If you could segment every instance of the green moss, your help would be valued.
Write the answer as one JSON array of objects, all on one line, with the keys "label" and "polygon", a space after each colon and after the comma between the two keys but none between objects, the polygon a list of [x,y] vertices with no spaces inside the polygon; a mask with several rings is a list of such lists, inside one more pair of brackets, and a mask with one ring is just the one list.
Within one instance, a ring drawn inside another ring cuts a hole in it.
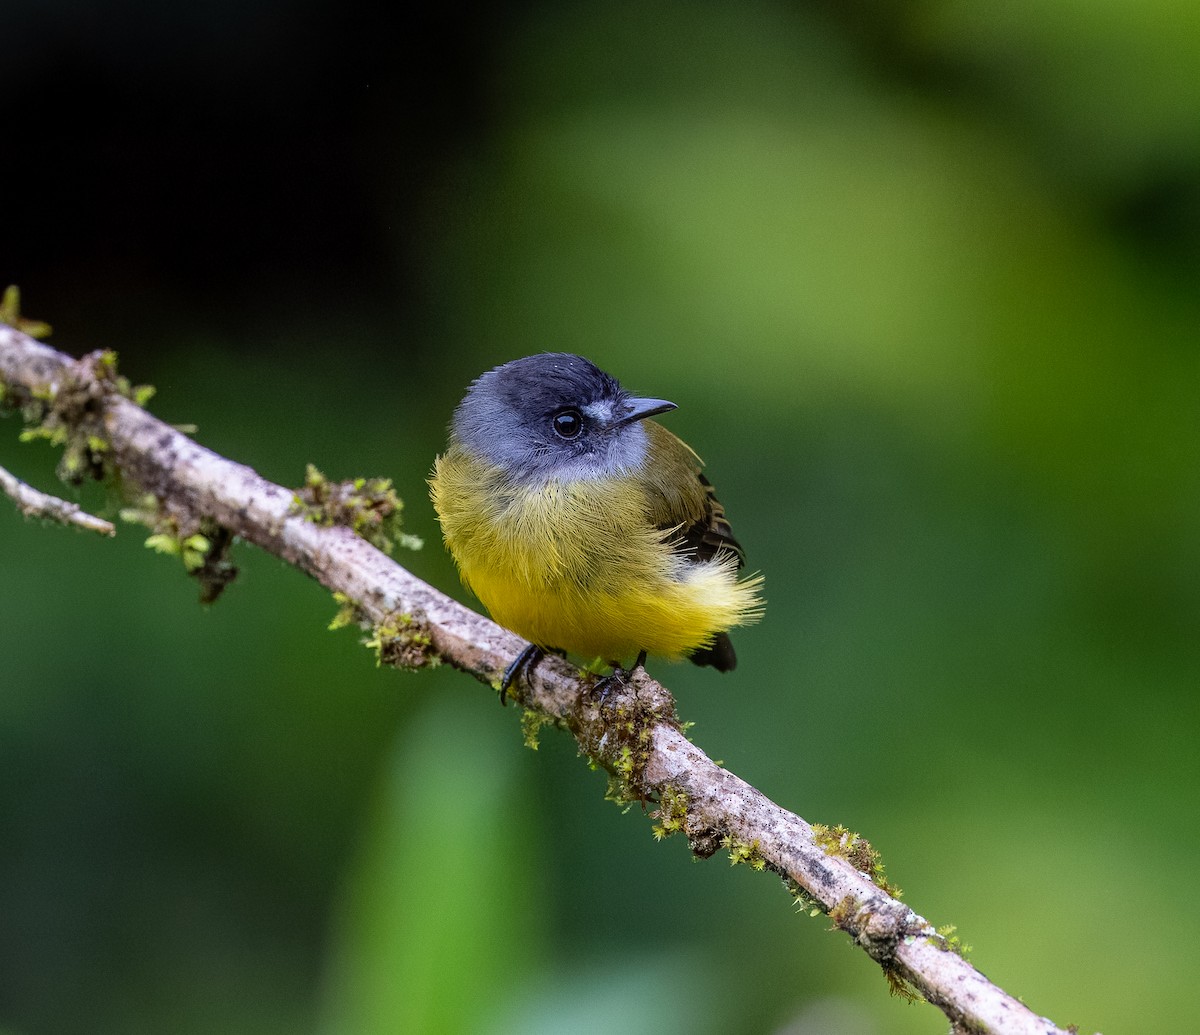
[{"label": "green moss", "polygon": [[521,718],[521,726],[524,744],[532,750],[538,751],[541,731],[545,726],[557,724],[554,719],[542,713],[529,709],[524,709]]},{"label": "green moss", "polygon": [[135,386],[117,372],[117,354],[110,350],[92,352],[68,367],[59,382],[23,388],[9,385],[5,392],[5,406],[18,409],[26,426],[19,437],[24,442],[43,440],[54,447],[62,447],[63,453],[58,466],[58,475],[66,482],[77,485],[89,478],[103,480],[113,474],[103,419],[106,401],[115,394],[141,405],[154,393],[150,386]]},{"label": "green moss", "polygon": [[[119,515],[122,520],[128,523],[139,524],[152,529],[156,528],[162,514],[158,499],[152,494],[147,493],[142,495],[120,510]],[[145,545],[153,549],[159,549],[158,545],[150,541],[156,537],[152,535]],[[159,552],[175,553],[170,549],[166,549]]]},{"label": "green moss", "polygon": [[806,913],[811,917],[815,917],[825,912],[823,905],[810,893],[791,877],[784,874],[782,879],[785,887],[792,899],[797,911]]},{"label": "green moss", "polygon": [[922,998],[917,990],[901,975],[892,967],[884,966],[884,974],[889,986],[889,993],[893,996],[901,999],[910,1004],[918,1002]]},{"label": "green moss", "polygon": [[122,520],[143,525],[151,529],[152,534],[145,541],[146,547],[162,554],[179,558],[188,574],[199,582],[201,603],[210,604],[216,601],[229,583],[236,578],[239,569],[228,559],[234,538],[228,530],[209,519],[182,518],[164,510],[156,497],[148,493],[119,512]]},{"label": "green moss", "polygon": [[[645,804],[646,799],[636,788],[630,778],[633,771],[633,757],[631,752],[626,760],[619,760],[617,764],[619,769],[609,772],[604,798],[620,807],[623,811],[627,811],[635,804]],[[619,771],[625,761],[625,772]]]},{"label": "green moss", "polygon": [[653,835],[658,841],[674,834],[685,831],[688,812],[689,798],[685,791],[672,784],[666,784],[660,793],[659,807],[652,815],[660,821],[652,829]]},{"label": "green moss", "polygon": [[0,322],[8,325],[32,338],[40,339],[50,336],[51,328],[49,324],[22,316],[20,310],[20,295],[19,288],[15,285],[9,285],[0,296]]},{"label": "green moss", "polygon": [[609,775],[604,798],[625,810],[635,803],[644,805],[647,797],[639,788],[641,773],[646,761],[646,751],[640,746],[636,724],[628,720],[616,725],[616,744],[601,757],[590,757],[590,762],[593,766],[605,769]]},{"label": "green moss", "polygon": [[895,898],[902,897],[902,891],[887,880],[881,855],[865,838],[842,825],[831,827],[821,824],[812,824],[814,842],[828,854],[845,859],[859,871],[863,873],[885,893]]},{"label": "green moss", "polygon": [[632,748],[627,744],[621,746],[611,764],[614,775],[625,781],[629,781],[635,773],[635,756]]},{"label": "green moss", "polygon": [[936,928],[937,939],[930,939],[931,943],[942,949],[955,953],[964,959],[968,959],[973,947],[963,942],[956,934],[956,925],[948,924]]},{"label": "green moss", "polygon": [[327,627],[330,632],[356,624],[361,624],[363,620],[361,612],[357,604],[343,593],[336,591],[333,594],[334,601],[339,605],[339,609]]},{"label": "green moss", "polygon": [[432,638],[427,624],[418,617],[408,613],[392,613],[375,625],[372,636],[364,641],[364,645],[376,651],[376,664],[412,670],[440,665],[441,659],[432,646]]},{"label": "green moss", "polygon": [[204,604],[211,604],[219,597],[229,583],[236,578],[239,569],[228,559],[234,536],[229,530],[205,518],[201,523],[201,533],[190,537],[185,542],[183,560],[188,573],[200,583],[200,601]]},{"label": "green moss", "polygon": [[767,863],[759,848],[759,842],[756,838],[750,842],[745,842],[727,834],[721,839],[721,846],[729,852],[731,865],[745,864],[758,871],[763,871],[766,867]]},{"label": "green moss", "polygon": [[608,700],[597,707],[594,686],[580,695],[578,712],[568,722],[590,764],[609,772],[609,783],[605,797],[623,807],[635,803],[645,805],[649,797],[643,786],[643,773],[649,758],[654,728],[661,723],[677,727],[679,722],[672,706],[658,708],[632,693],[613,691]]},{"label": "green moss", "polygon": [[349,528],[381,551],[390,554],[397,544],[410,549],[420,549],[423,544],[420,538],[401,532],[403,504],[389,479],[379,478],[359,478],[338,482],[331,481],[310,463],[306,468],[305,483],[295,494],[291,513],[305,516],[307,520],[324,527],[340,526]]}]

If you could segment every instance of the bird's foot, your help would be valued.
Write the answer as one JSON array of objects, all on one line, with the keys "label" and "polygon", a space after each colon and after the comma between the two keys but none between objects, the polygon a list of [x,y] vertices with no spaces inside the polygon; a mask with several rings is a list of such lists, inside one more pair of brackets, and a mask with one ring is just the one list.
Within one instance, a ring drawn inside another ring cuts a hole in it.
[{"label": "bird's foot", "polygon": [[501,705],[506,705],[509,690],[517,681],[523,679],[527,682],[536,668],[545,657],[546,649],[531,643],[525,647],[507,667],[500,682],[499,697]]},{"label": "bird's foot", "polygon": [[617,690],[625,690],[629,680],[639,668],[644,668],[647,655],[644,649],[639,654],[633,666],[627,670],[621,667],[619,663],[612,663],[613,670],[611,674],[600,679],[585,693],[598,704],[603,707],[610,695]]}]

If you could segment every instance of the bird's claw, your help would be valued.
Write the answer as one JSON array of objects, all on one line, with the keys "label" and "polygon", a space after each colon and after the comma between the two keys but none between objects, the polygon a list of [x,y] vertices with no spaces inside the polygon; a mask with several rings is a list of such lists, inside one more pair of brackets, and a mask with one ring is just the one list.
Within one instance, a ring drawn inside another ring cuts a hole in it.
[{"label": "bird's claw", "polygon": [[501,705],[506,705],[509,689],[520,679],[528,680],[532,673],[545,656],[546,652],[543,648],[531,643],[526,646],[507,667],[500,682],[499,697]]}]

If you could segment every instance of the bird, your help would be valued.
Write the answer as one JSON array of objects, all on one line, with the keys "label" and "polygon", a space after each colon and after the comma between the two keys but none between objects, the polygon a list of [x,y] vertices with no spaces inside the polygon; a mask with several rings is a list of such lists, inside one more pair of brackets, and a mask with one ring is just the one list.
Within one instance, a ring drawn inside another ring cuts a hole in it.
[{"label": "bird", "polygon": [[762,615],[761,575],[739,578],[745,555],[695,451],[653,418],[677,407],[665,399],[636,397],[589,360],[570,353],[546,352],[507,362],[477,377],[453,413],[446,450],[436,458],[428,483],[446,545],[465,583],[498,623],[531,642],[506,670],[500,689],[502,703],[514,680],[537,665],[548,650],[604,661],[620,674],[631,657],[636,670],[651,655],[731,671],[738,661],[727,630],[756,621]]}]

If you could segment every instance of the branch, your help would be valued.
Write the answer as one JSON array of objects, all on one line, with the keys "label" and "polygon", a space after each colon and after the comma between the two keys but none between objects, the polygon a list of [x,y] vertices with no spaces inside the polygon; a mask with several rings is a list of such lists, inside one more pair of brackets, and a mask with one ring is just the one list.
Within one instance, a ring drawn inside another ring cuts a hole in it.
[{"label": "branch", "polygon": [[0,465],[0,490],[13,499],[21,513],[27,517],[36,516],[75,526],[107,536],[114,536],[117,531],[110,521],[95,517],[85,512],[76,504],[44,493],[23,482],[6,469]]},{"label": "branch", "polygon": [[[927,921],[889,893],[872,848],[852,833],[810,825],[710,759],[683,734],[670,692],[641,672],[598,704],[590,695],[591,679],[560,659],[550,655],[511,694],[527,711],[528,733],[544,722],[568,729],[586,754],[613,774],[613,790],[622,800],[658,803],[656,836],[682,832],[694,853],[705,858],[724,847],[735,860],[778,873],[799,904],[824,912],[885,970],[896,991],[919,995],[945,1012],[955,1031],[1015,1035],[1068,1035],[984,978]],[[203,447],[141,409],[105,353],[74,360],[0,324],[0,398],[27,409],[40,399],[45,419],[81,428],[109,465],[153,499],[150,510],[177,531],[180,540],[202,554],[216,530],[223,544],[233,536],[249,541],[303,571],[352,604],[355,618],[371,622],[382,660],[411,668],[443,661],[494,687],[524,641],[416,578],[347,527],[319,525],[296,504],[296,494]]]}]

